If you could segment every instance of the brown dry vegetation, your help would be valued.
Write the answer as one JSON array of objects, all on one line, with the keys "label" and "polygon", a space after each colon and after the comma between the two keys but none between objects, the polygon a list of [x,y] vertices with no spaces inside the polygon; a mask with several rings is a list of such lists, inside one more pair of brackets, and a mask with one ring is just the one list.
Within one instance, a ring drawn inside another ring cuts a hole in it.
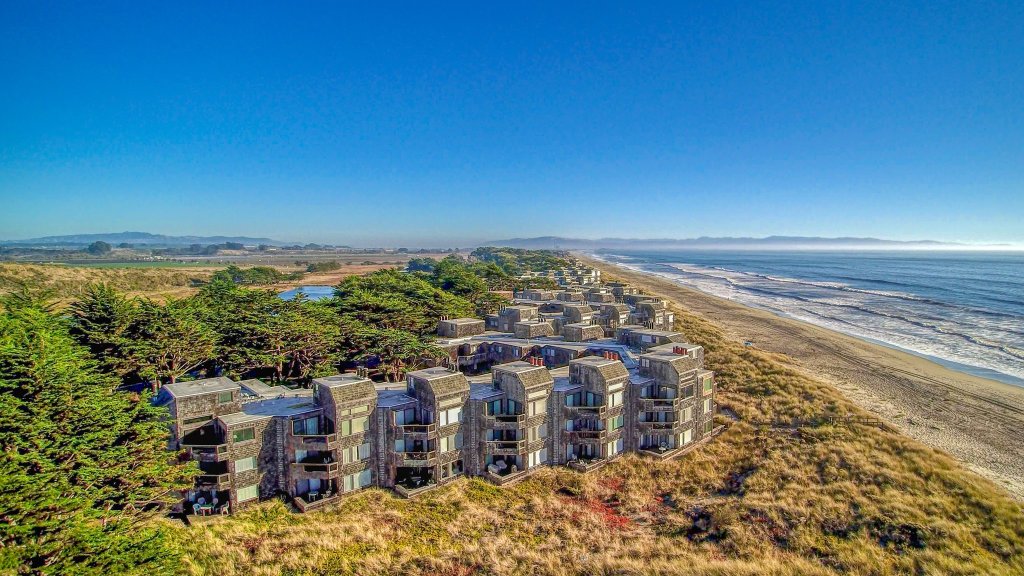
[{"label": "brown dry vegetation", "polygon": [[58,299],[65,302],[79,295],[91,283],[107,283],[119,291],[131,295],[161,298],[186,296],[196,291],[195,284],[208,279],[217,268],[207,267],[184,268],[176,267],[90,267],[49,264],[0,263],[0,293],[12,291],[23,285],[48,290]]},{"label": "brown dry vegetation", "polygon": [[996,486],[959,466],[951,457],[887,429],[864,425],[803,427],[795,429],[758,427],[753,422],[831,413],[866,415],[831,387],[783,366],[783,357],[734,344],[709,322],[677,310],[678,326],[694,342],[705,345],[707,365],[718,373],[721,405],[740,416],[720,437],[672,462],[653,462],[631,454],[587,476],[564,469],[546,469],[516,487],[497,488],[475,479],[463,479],[410,502],[377,489],[353,495],[331,510],[295,515],[279,502],[266,503],[232,517],[210,519],[192,527],[168,526],[186,556],[185,571],[194,574],[622,574],[1017,574],[1024,573],[1024,510]]}]

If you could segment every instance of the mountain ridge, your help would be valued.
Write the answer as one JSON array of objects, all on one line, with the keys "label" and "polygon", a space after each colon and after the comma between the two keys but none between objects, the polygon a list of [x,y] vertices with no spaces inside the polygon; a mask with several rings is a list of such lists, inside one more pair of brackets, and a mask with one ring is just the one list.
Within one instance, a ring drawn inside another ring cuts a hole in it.
[{"label": "mountain ridge", "polygon": [[240,236],[180,236],[157,234],[142,232],[125,231],[127,232],[60,235],[16,240],[8,240],[0,241],[0,245],[19,246],[76,246],[87,245],[97,241],[101,241],[116,245],[122,243],[137,245],[164,246],[185,246],[193,244],[221,244],[227,242],[233,242],[250,245],[256,245],[263,244],[276,246],[287,245],[288,243],[268,238]]}]

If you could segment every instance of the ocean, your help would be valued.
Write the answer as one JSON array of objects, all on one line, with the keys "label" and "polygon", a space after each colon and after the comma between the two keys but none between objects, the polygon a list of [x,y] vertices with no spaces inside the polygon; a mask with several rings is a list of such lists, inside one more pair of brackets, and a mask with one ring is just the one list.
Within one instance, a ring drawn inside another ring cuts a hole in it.
[{"label": "ocean", "polygon": [[705,251],[638,252],[622,251],[597,253],[595,257],[636,270],[654,274],[706,293],[921,355],[954,369],[1018,385],[1024,385],[1024,252],[910,252],[906,251],[836,252]]}]

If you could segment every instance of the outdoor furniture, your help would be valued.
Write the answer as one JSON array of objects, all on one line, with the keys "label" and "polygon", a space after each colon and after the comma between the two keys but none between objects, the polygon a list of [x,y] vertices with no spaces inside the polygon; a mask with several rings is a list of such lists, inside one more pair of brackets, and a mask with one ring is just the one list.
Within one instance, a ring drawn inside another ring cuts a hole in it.
[{"label": "outdoor furniture", "polygon": [[194,514],[198,516],[198,515],[202,514],[200,512],[200,507],[203,506],[199,503],[197,502],[192,504],[192,506]]},{"label": "outdoor furniture", "polygon": [[228,515],[229,513],[229,505],[230,504],[226,503],[220,508],[220,514],[223,515]]},{"label": "outdoor furniture", "polygon": [[309,499],[310,502],[315,501],[319,496],[319,491],[312,491],[308,493]]},{"label": "outdoor furniture", "polygon": [[211,515],[214,511],[214,506],[211,504],[203,504],[198,506],[199,514],[204,516],[207,515]]}]

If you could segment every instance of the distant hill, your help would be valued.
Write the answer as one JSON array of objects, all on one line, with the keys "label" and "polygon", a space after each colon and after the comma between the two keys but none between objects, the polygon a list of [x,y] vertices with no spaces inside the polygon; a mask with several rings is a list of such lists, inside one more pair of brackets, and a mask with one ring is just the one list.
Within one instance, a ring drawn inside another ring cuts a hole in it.
[{"label": "distant hill", "polygon": [[116,233],[81,234],[57,236],[51,236],[29,239],[0,241],[0,245],[15,246],[60,247],[71,247],[86,246],[97,241],[103,241],[115,246],[122,243],[127,243],[136,246],[188,246],[194,244],[210,245],[230,242],[248,245],[255,245],[264,244],[274,246],[288,245],[288,243],[268,238],[259,238],[239,236],[172,236],[140,232],[122,232]]},{"label": "distant hill", "polygon": [[683,248],[704,249],[776,249],[783,250],[802,249],[935,248],[967,246],[963,244],[950,243],[927,240],[915,241],[899,241],[870,238],[845,237],[835,238],[788,236],[773,236],[761,238],[743,237],[703,237],[687,239],[631,239],[617,238],[585,239],[550,236],[530,238],[516,238],[489,242],[487,245],[534,249],[677,249]]}]

